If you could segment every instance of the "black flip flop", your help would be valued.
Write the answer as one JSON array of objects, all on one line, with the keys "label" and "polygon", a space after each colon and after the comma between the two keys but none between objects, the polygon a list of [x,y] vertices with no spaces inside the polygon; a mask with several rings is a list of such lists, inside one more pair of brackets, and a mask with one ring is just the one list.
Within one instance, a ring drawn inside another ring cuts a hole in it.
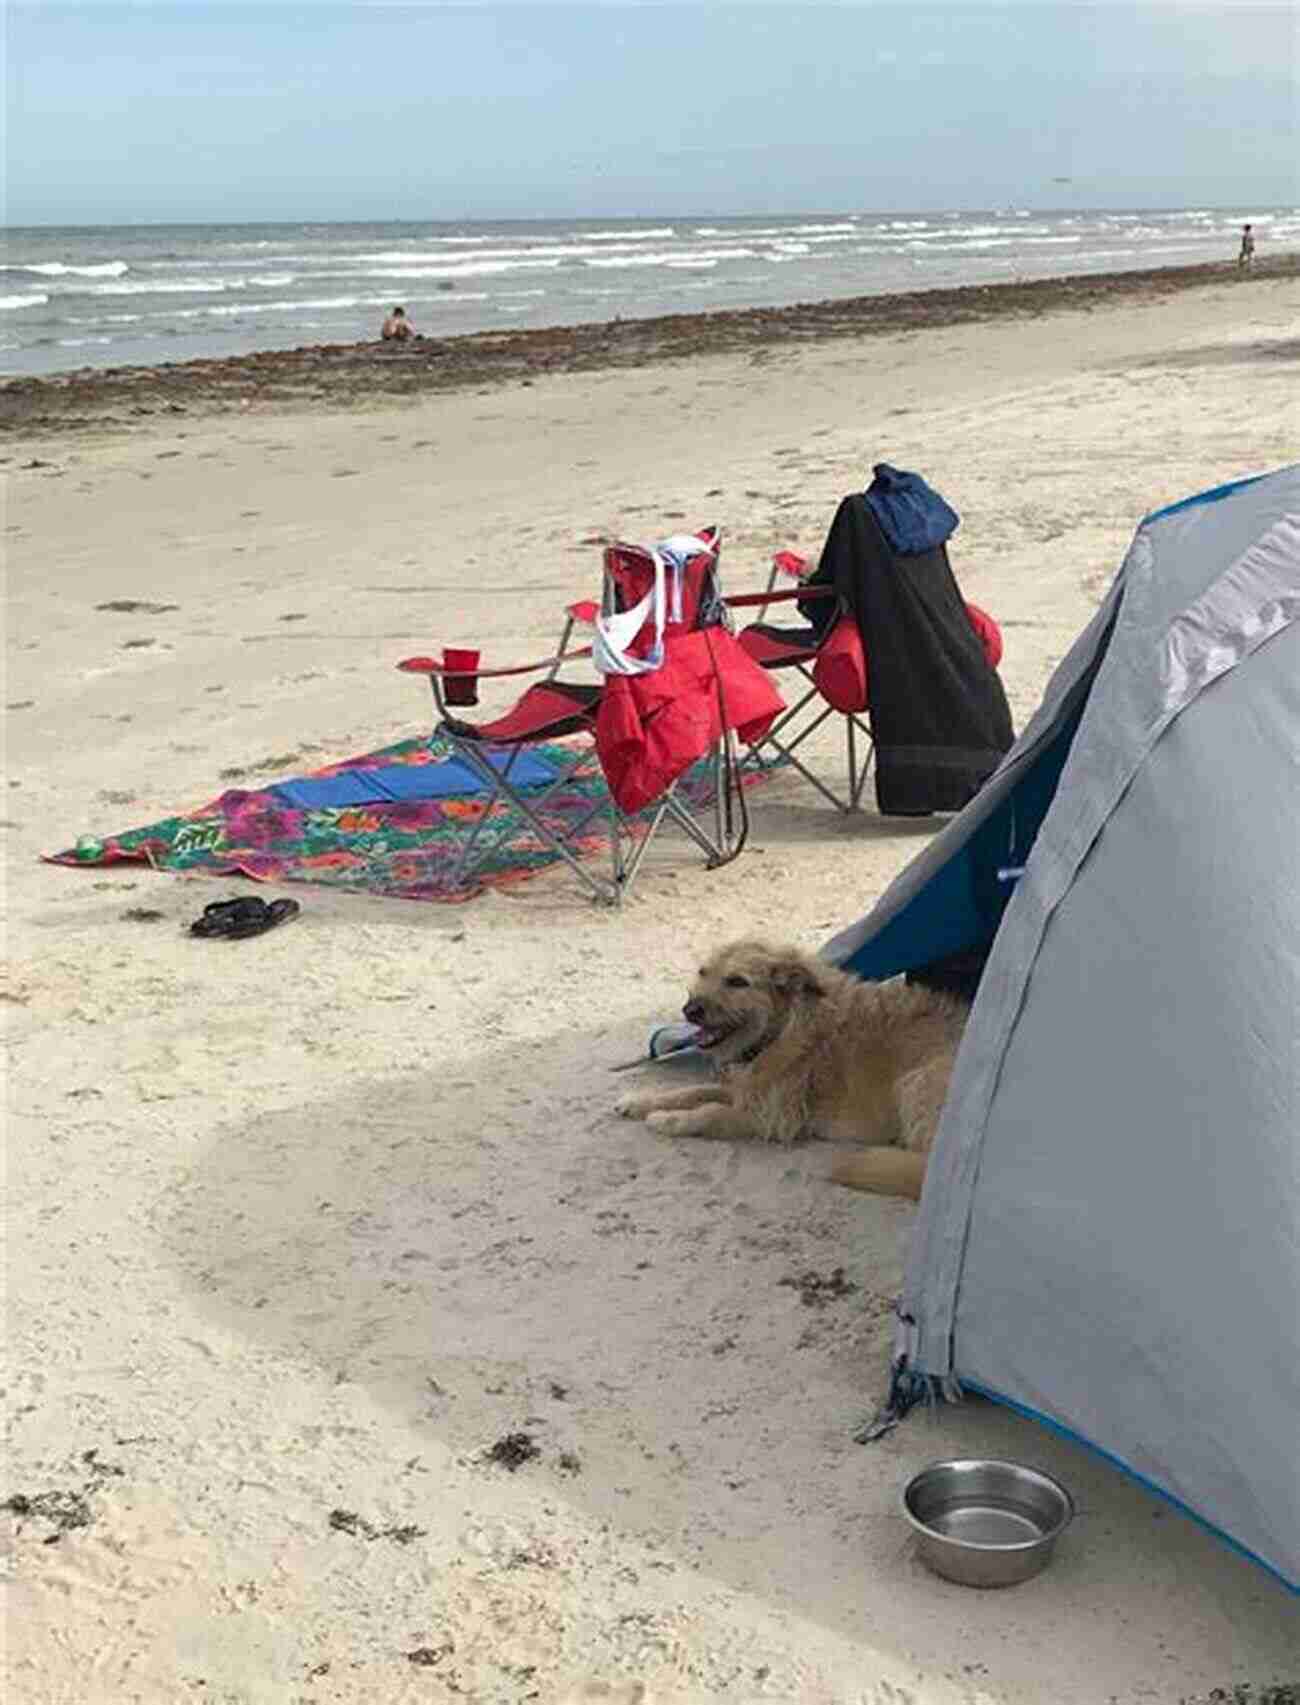
[{"label": "black flip flop", "polygon": [[205,907],[203,915],[190,925],[190,933],[195,936],[210,937],[225,935],[236,925],[261,916],[266,910],[266,902],[258,896],[243,896],[211,903]]},{"label": "black flip flop", "polygon": [[284,898],[273,901],[269,906],[263,904],[261,916],[238,919],[228,928],[222,932],[227,939],[237,939],[261,934],[298,915],[301,907],[296,900]]},{"label": "black flip flop", "polygon": [[260,934],[297,915],[300,910],[299,902],[289,899],[276,900],[269,905],[259,896],[244,896],[235,899],[211,903],[205,909],[204,914],[190,926],[190,933],[198,937],[238,939]]}]

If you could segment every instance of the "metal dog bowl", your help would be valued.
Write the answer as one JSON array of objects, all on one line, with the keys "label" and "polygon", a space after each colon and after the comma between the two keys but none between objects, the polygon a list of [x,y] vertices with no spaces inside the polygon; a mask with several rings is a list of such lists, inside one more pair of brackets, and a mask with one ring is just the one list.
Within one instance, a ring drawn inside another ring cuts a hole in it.
[{"label": "metal dog bowl", "polygon": [[999,1460],[971,1459],[934,1462],[911,1479],[903,1491],[904,1514],[916,1535],[923,1560],[939,1575],[961,1584],[983,1587],[1012,1585],[1033,1577],[1048,1564],[1056,1541],[1075,1514],[1071,1495],[1046,1473],[1020,1464]]}]

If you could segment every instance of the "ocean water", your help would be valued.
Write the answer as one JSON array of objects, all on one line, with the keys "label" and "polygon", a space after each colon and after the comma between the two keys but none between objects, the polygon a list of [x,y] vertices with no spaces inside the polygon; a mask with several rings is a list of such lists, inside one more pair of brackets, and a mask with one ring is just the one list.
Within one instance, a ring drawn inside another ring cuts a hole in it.
[{"label": "ocean water", "polygon": [[1298,245],[1300,208],[1239,208],[1162,211],[1033,212],[1026,210],[902,214],[840,213],[759,218],[478,223],[274,224],[6,229],[0,254],[0,373],[34,375],[79,368],[147,364],[375,337],[386,310],[400,301],[416,329],[433,336],[791,303],[969,284],[1235,259],[1241,223],[1254,222],[1260,259]]}]

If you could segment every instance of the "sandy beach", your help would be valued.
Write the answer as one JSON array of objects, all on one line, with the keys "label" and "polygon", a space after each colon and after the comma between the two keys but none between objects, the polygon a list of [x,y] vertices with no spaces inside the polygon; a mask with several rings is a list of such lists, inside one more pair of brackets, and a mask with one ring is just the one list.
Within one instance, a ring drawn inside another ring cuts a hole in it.
[{"label": "sandy beach", "polygon": [[[459,906],[391,902],[300,884],[297,922],[247,942],[195,941],[185,928],[206,902],[249,885],[43,865],[39,855],[201,804],[230,783],[253,787],[428,730],[428,698],[395,661],[446,644],[481,644],[486,663],[547,656],[565,603],[596,588],[601,535],[643,538],[716,520],[729,590],[758,589],[774,549],[817,551],[837,502],[881,460],[922,471],[963,516],[951,553],[964,592],[1003,624],[1007,691],[1019,726],[1110,580],[1142,515],[1196,491],[1297,458],[1300,299],[1292,262],[1254,278],[1205,268],[1179,282],[1002,303],[852,317],[842,304],[733,317],[720,329],[579,328],[493,352],[477,338],[376,382],[375,356],[258,357],[188,381],[180,368],[0,387],[9,601],[6,638],[7,1464],[1,1491],[9,1697],[26,1705],[298,1705],[352,1702],[794,1701],[811,1705],[1200,1705],[1243,1683],[1260,1704],[1300,1676],[1296,1604],[1271,1579],[1096,1458],[988,1404],[918,1416],[870,1448],[851,1436],[882,1395],[911,1207],[834,1189],[823,1152],[667,1143],[610,1111],[637,1075],[610,1076],[678,1006],[702,950],[754,928],[813,948],[866,909],[935,825],[837,815],[793,775],[753,790],[751,842],[735,866],[711,874],[680,840],[662,840],[621,912],[595,910],[562,870]],[[902,1482],[935,1456],[1006,1454],[1043,1465],[1073,1489],[1081,1512],[1047,1574],[1007,1593],[976,1594],[927,1575],[898,1514]]]}]

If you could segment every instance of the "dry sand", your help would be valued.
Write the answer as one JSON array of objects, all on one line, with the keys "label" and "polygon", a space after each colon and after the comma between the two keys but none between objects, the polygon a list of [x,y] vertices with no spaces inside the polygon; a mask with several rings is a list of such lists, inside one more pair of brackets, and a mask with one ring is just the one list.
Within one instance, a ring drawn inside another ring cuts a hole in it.
[{"label": "dry sand", "polygon": [[[850,1435],[881,1394],[910,1207],[831,1188],[821,1153],[666,1143],[608,1111],[630,1078],[608,1075],[677,1004],[700,951],[755,925],[812,946],[866,908],[931,827],[837,817],[792,777],[756,793],[750,851],[717,875],[669,842],[621,914],[593,910],[563,872],[458,908],[380,901],[300,886],[298,923],[240,944],[192,941],[183,927],[226,884],[40,865],[39,853],[204,801],[230,769],[266,781],[427,728],[427,705],[393,661],[430,645],[480,640],[493,660],[545,654],[561,603],[592,588],[599,556],[583,539],[720,520],[730,589],[755,587],[775,546],[817,547],[836,503],[880,459],[923,469],[964,515],[952,556],[965,591],[1004,623],[1006,684],[1019,722],[1109,580],[1142,513],[1201,488],[1295,458],[1300,341],[1293,282],[1228,280],[1091,314],[944,327],[577,374],[335,415],[254,403],[237,416],[139,421],[133,434],[26,437],[9,455],[8,790],[7,1477],[0,1494],[46,1501],[0,1517],[8,1564],[8,1697],[28,1705],[452,1701],[1116,1702],[1202,1700],[1212,1688],[1300,1676],[1295,1606],[1266,1576],[1087,1454],[987,1405],[950,1409],[864,1449]],[[976,1594],[927,1576],[897,1514],[901,1481],[934,1455],[988,1452],[1038,1461],[1074,1488],[1081,1514],[1046,1576],[1004,1594]],[[539,1453],[514,1471],[484,1454],[510,1433],[530,1434]],[[176,606],[156,614],[96,612],[113,598]],[[787,1281],[842,1270],[829,1292]]]}]

